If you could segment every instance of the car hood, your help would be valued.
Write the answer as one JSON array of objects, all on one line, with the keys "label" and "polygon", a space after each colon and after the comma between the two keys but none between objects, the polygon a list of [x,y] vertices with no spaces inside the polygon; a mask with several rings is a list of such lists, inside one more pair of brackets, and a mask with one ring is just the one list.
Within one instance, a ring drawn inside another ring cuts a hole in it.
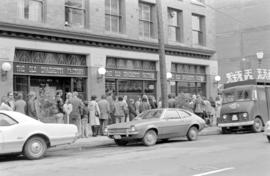
[{"label": "car hood", "polygon": [[157,121],[159,121],[159,119],[143,119],[141,120],[134,120],[129,122],[114,124],[108,126],[109,129],[116,128],[130,128],[131,126],[135,126],[142,125],[150,123]]}]

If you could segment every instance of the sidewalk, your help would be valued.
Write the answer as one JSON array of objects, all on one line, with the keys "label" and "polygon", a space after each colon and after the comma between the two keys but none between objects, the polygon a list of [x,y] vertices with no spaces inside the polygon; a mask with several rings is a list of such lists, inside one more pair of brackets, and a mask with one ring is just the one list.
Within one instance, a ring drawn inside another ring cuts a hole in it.
[{"label": "sidewalk", "polygon": [[[67,150],[77,149],[86,148],[94,148],[98,146],[113,144],[114,144],[113,140],[109,138],[106,136],[98,136],[96,137],[82,138],[78,139],[75,143],[70,145],[60,146],[55,148],[51,148],[50,151]],[[216,127],[207,127],[200,132],[199,135],[203,136],[210,135],[216,135],[220,134],[220,130],[219,128],[215,126]]]}]

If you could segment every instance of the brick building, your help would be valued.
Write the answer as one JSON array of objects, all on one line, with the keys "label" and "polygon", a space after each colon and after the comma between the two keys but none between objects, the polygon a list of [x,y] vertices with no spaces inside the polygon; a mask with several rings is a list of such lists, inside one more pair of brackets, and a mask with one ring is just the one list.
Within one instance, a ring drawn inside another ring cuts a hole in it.
[{"label": "brick building", "polygon": [[[270,69],[270,63],[269,59],[270,51],[270,4],[270,0],[242,0],[238,1],[232,0],[219,0],[217,1],[212,1],[211,6],[215,8],[216,24],[216,32],[217,36],[216,43],[216,48],[219,67],[219,73],[221,77],[222,84],[226,82],[226,73],[245,70],[246,69],[255,69],[259,67],[266,69]],[[261,50],[264,54],[261,63],[259,62],[256,53]]]},{"label": "brick building", "polygon": [[[77,91],[85,100],[94,94],[99,96],[107,91],[111,90],[118,94],[131,96],[147,94],[159,97],[160,93],[156,8],[155,0],[17,0],[0,0],[0,64],[9,63],[12,69],[6,72],[2,71],[0,86],[1,88],[0,96],[4,95],[9,91],[22,91],[26,96],[29,91],[34,91],[39,95],[46,93],[54,96],[56,90],[61,88],[64,92]],[[191,94],[200,94],[208,96],[216,96],[216,86],[214,82],[214,77],[217,73],[217,62],[215,56],[215,29],[213,11],[209,9],[198,1],[192,0],[162,0],[162,9],[164,25],[166,47],[166,65],[167,71],[172,73],[173,77],[168,83],[168,93],[176,94],[182,91]],[[103,67],[107,70],[105,75],[99,74],[99,71],[104,71]]]}]

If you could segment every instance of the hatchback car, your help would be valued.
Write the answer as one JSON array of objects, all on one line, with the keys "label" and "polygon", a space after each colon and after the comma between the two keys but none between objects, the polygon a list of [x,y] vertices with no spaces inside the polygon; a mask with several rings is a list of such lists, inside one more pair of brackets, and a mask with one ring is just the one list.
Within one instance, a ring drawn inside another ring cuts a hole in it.
[{"label": "hatchback car", "polygon": [[166,108],[164,109],[155,109],[146,111],[138,115],[134,120],[129,122],[110,125],[105,129],[105,132],[108,137],[114,139],[115,143],[121,146],[126,144],[131,141],[141,141],[147,146],[155,145],[158,140],[167,140],[171,138],[182,137],[186,136],[188,140],[192,141],[197,139],[199,131],[205,127],[205,121],[198,116],[188,111],[181,109],[174,109]]}]

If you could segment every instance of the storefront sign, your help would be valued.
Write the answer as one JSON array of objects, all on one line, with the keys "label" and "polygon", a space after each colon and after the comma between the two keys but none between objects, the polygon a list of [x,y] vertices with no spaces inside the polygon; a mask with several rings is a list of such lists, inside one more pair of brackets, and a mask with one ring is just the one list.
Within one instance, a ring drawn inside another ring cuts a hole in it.
[{"label": "storefront sign", "polygon": [[270,79],[270,69],[261,69],[257,68],[259,69],[249,69],[241,71],[238,71],[227,73],[226,74],[227,83],[231,83],[240,81],[256,79],[259,80],[269,81]]},{"label": "storefront sign", "polygon": [[34,64],[18,63],[14,62],[14,73],[16,74],[20,74],[39,75],[46,75],[65,76],[83,77],[87,77],[87,70],[85,67],[67,66],[60,66],[50,65]]},{"label": "storefront sign", "polygon": [[156,78],[156,72],[152,71],[154,72],[135,71],[125,70],[118,70],[106,69],[106,77],[127,79],[129,78],[132,79],[138,79],[155,80]]},{"label": "storefront sign", "polygon": [[172,80],[179,81],[194,82],[205,82],[206,80],[204,75],[199,75],[183,74],[173,74]]}]

